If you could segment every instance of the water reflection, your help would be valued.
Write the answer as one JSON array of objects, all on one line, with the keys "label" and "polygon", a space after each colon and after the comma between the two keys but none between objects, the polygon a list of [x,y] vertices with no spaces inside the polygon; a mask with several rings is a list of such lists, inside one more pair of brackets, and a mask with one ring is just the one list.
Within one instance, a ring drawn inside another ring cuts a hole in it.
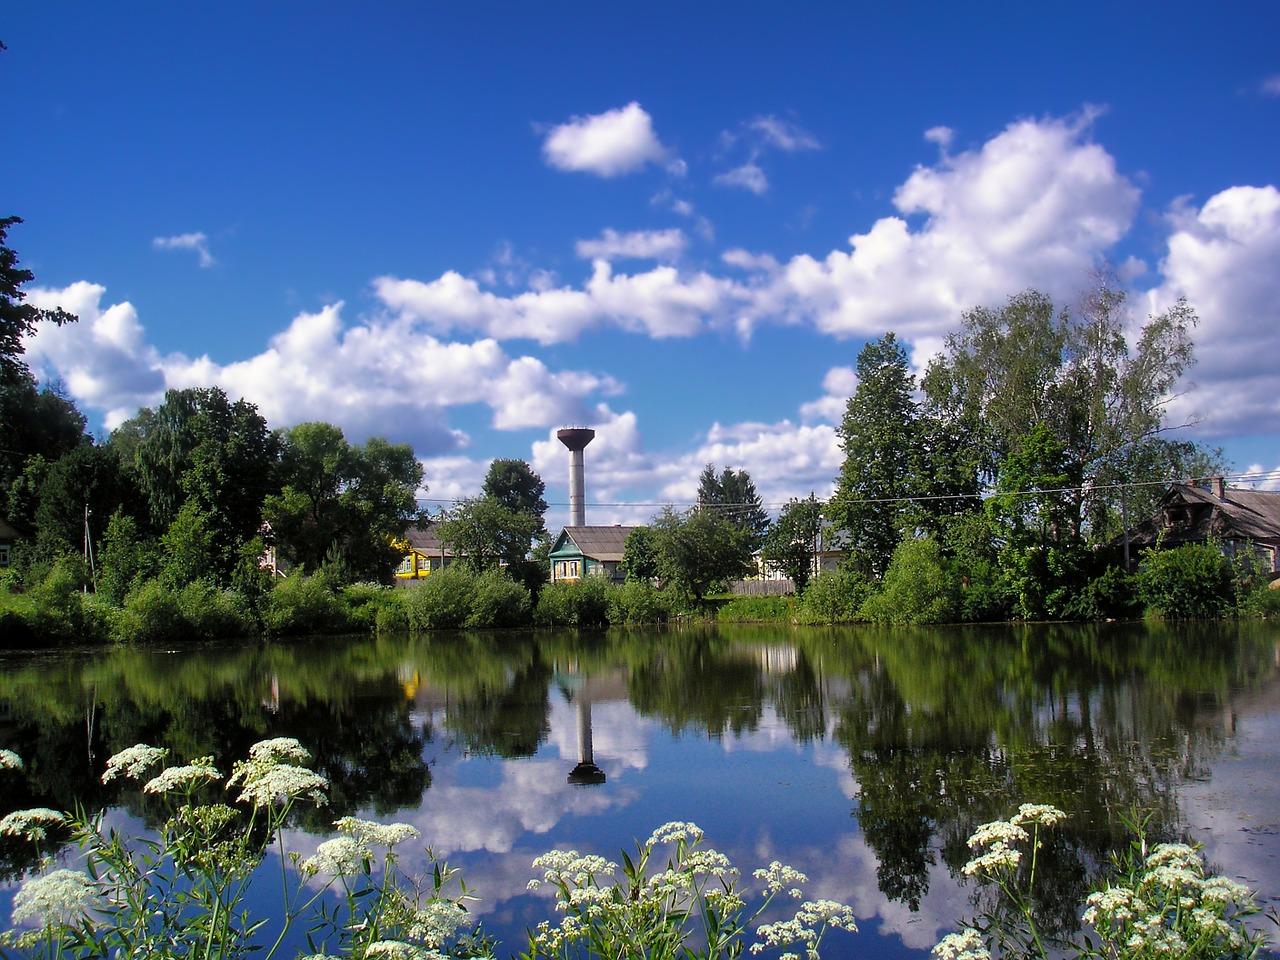
[{"label": "water reflection", "polygon": [[[95,805],[107,802],[97,778],[105,757],[139,740],[167,746],[183,757],[212,755],[223,769],[264,736],[294,736],[309,746],[332,785],[330,808],[306,814],[291,842],[304,856],[322,839],[332,820],[349,812],[413,822],[436,852],[450,857],[485,898],[479,911],[513,952],[523,945],[522,930],[550,908],[525,891],[531,859],[551,846],[568,845],[610,856],[666,819],[695,819],[719,848],[746,869],[776,857],[797,864],[815,879],[810,892],[852,902],[865,922],[857,949],[886,956],[923,950],[972,905],[961,871],[973,827],[1029,800],[1056,804],[1072,815],[1045,853],[1052,875],[1042,909],[1065,927],[1097,866],[1120,840],[1118,815],[1141,810],[1167,835],[1206,828],[1219,868],[1277,895],[1280,799],[1274,764],[1254,756],[1280,735],[1280,675],[1275,628],[1246,624],[1191,628],[1133,626],[808,630],[770,628],[529,634],[462,634],[433,638],[166,651],[126,649],[94,654],[5,659],[0,684],[0,744],[29,760],[26,781],[0,781],[0,807]],[[123,796],[121,814],[155,822],[154,801],[136,792]],[[9,877],[30,866],[29,850],[0,846],[0,862]]]}]

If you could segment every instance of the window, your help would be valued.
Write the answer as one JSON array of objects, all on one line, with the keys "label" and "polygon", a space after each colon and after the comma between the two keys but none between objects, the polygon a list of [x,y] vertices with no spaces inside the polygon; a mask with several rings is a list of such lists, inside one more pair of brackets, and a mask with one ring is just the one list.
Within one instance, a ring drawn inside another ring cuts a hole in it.
[{"label": "window", "polygon": [[8,544],[0,544],[0,567],[6,567],[10,565],[10,559],[9,552],[10,548]]}]

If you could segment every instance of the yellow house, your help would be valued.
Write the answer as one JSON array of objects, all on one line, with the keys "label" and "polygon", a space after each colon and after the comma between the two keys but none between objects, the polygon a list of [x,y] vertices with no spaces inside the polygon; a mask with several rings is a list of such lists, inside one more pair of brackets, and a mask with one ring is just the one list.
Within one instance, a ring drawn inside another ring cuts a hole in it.
[{"label": "yellow house", "polygon": [[454,558],[453,551],[440,540],[437,531],[438,524],[433,521],[425,521],[408,529],[404,541],[406,550],[404,558],[395,573],[397,584],[409,585],[452,563]]}]

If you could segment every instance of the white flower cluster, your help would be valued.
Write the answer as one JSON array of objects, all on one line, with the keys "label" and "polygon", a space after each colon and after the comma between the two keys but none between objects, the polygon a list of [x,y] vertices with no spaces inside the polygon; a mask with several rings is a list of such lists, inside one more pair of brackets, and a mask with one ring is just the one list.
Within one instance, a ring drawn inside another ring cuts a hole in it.
[{"label": "white flower cluster", "polygon": [[48,829],[64,823],[65,819],[63,814],[48,808],[32,808],[11,812],[0,820],[0,835],[13,836],[33,841],[43,841],[47,836]]},{"label": "white flower cluster", "polygon": [[661,844],[684,840],[691,844],[696,844],[703,838],[704,834],[703,830],[695,824],[691,822],[671,821],[655,829],[647,841],[646,846],[651,847]]},{"label": "white flower cluster", "polygon": [[177,790],[188,790],[209,781],[220,779],[221,775],[214,765],[212,756],[198,759],[189,764],[167,768],[142,787],[145,793],[162,794]]},{"label": "white flower cluster", "polygon": [[1028,823],[1046,826],[1054,826],[1066,819],[1066,814],[1061,810],[1050,805],[1025,803],[1020,805],[1018,813],[1011,819],[1011,823],[1017,825]]},{"label": "white flower cluster", "polygon": [[1247,944],[1239,919],[1255,909],[1253,892],[1246,886],[1223,876],[1204,877],[1203,861],[1195,848],[1185,844],[1159,844],[1149,853],[1133,886],[1114,885],[1088,896],[1082,920],[1104,937],[1104,942],[1120,945],[1129,951],[1157,954],[1185,954],[1189,941],[1207,949],[1204,955],[1223,955],[1241,950]]},{"label": "white flower cluster", "polygon": [[299,865],[299,869],[309,876],[321,872],[341,877],[354,875],[362,871],[365,863],[372,857],[371,851],[350,837],[340,837],[322,842],[318,845],[315,855],[304,860]]},{"label": "white flower cluster", "polygon": [[72,925],[83,919],[96,900],[97,890],[90,877],[72,870],[60,869],[27,881],[15,895],[13,903],[12,923],[19,924],[35,921],[35,925],[44,928]]},{"label": "white flower cluster", "polygon": [[421,832],[411,825],[401,823],[385,824],[349,816],[340,819],[334,823],[335,828],[358,843],[369,847],[376,846],[384,846],[389,848],[406,841],[418,838]]},{"label": "white flower cluster", "polygon": [[543,883],[562,884],[571,887],[583,886],[601,876],[612,876],[617,869],[617,864],[595,855],[581,856],[574,850],[552,850],[533,860],[533,867],[544,871],[543,881],[533,880],[529,882],[528,889],[535,889]]},{"label": "white flower cluster", "polygon": [[816,946],[827,928],[842,929],[852,932],[857,932],[856,918],[850,906],[831,900],[804,901],[792,919],[759,926],[756,933],[759,940],[751,945],[751,952],[758,954],[771,947],[787,946],[793,944],[803,944],[807,955],[812,956],[816,953]]},{"label": "white flower cluster", "polygon": [[169,753],[168,749],[153,747],[142,742],[115,754],[107,762],[106,768],[101,777],[101,782],[105,784],[120,776],[139,780],[149,768],[164,761]]},{"label": "white flower cluster", "polygon": [[426,949],[407,942],[396,940],[381,940],[369,944],[365,951],[365,957],[369,958],[378,957],[384,957],[390,960],[442,960],[443,955],[433,949]]},{"label": "white flower cluster", "polygon": [[[766,868],[759,868],[752,873],[755,878],[764,882],[766,893],[775,894],[792,884],[800,884],[808,882],[808,876],[774,859]],[[787,891],[788,895],[796,899],[802,897],[802,891],[797,887],[792,886]]]},{"label": "white flower cluster", "polygon": [[1036,828],[1054,826],[1066,818],[1066,814],[1056,807],[1040,804],[1021,804],[1018,813],[1007,821],[999,820],[980,825],[968,841],[968,846],[975,852],[987,848],[984,852],[970,860],[963,868],[965,876],[980,876],[1017,868],[1022,859],[1022,852],[1013,845],[1030,841],[1030,835],[1024,825],[1031,825]]},{"label": "white flower cluster", "polygon": [[990,951],[977,930],[972,928],[967,928],[961,932],[947,935],[933,947],[931,953],[938,960],[991,960]]},{"label": "white flower cluster", "polygon": [[406,931],[410,939],[424,943],[433,948],[438,948],[446,944],[466,921],[468,917],[467,911],[458,903],[445,899],[432,899],[424,906],[417,907]]},{"label": "white flower cluster", "polygon": [[238,799],[260,808],[283,804],[303,797],[321,806],[327,802],[328,781],[320,775],[300,765],[311,761],[310,754],[294,738],[274,738],[257,742],[250,748],[248,761],[237,761],[227,782],[228,788],[241,783],[242,789]]},{"label": "white flower cluster", "polygon": [[24,769],[24,764],[20,756],[12,751],[5,749],[0,749],[0,770],[11,769],[20,771]]}]

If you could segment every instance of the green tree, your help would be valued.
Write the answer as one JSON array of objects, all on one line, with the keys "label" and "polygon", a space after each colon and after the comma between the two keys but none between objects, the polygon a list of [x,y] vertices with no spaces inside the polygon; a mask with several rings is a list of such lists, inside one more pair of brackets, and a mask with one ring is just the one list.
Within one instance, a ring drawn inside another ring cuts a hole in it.
[{"label": "green tree", "polygon": [[1128,492],[1128,507],[1136,516],[1151,512],[1162,482],[1171,474],[1184,475],[1192,464],[1201,469],[1214,461],[1214,454],[1195,444],[1168,439],[1165,415],[1185,372],[1195,360],[1191,332],[1198,318],[1184,300],[1143,324],[1132,347],[1124,332],[1129,323],[1124,294],[1102,276],[1075,311],[1056,307],[1046,295],[1030,290],[1011,297],[1002,309],[976,308],[963,314],[960,331],[948,338],[945,352],[931,364],[922,382],[931,408],[942,412],[954,424],[964,423],[986,480],[995,479],[1003,462],[1041,424],[1061,442],[1066,493],[1058,536],[1062,542],[1101,543],[1120,532],[1122,484],[1141,484]]},{"label": "green tree", "polygon": [[546,536],[544,517],[548,506],[544,498],[545,483],[526,461],[515,459],[496,459],[491,463],[482,488],[483,496],[494,498],[507,509],[536,517],[540,524],[535,536]]},{"label": "green tree", "polygon": [[697,499],[698,507],[713,509],[720,516],[740,529],[744,534],[751,551],[758,550],[764,541],[770,522],[754,483],[746,469],[727,468],[717,476],[714,463],[707,463],[700,477]]},{"label": "green tree", "polygon": [[[147,504],[148,529],[154,536],[166,533],[181,514],[189,518],[192,509],[201,516],[211,544],[209,576],[226,583],[236,565],[241,545],[255,535],[261,526],[263,498],[277,489],[275,474],[280,445],[253,404],[243,399],[232,402],[222,389],[215,387],[167,391],[161,404],[155,409],[145,408],[113,433],[110,444],[128,460]],[[193,505],[184,515],[183,508],[189,501]]]},{"label": "green tree", "polygon": [[483,496],[492,498],[510,511],[536,519],[536,526],[521,550],[519,542],[513,542],[504,558],[508,573],[531,591],[538,591],[549,576],[549,548],[545,519],[547,504],[544,498],[545,482],[523,459],[496,459],[491,464],[482,489]]},{"label": "green tree", "polygon": [[739,578],[751,572],[751,551],[747,533],[741,528],[710,510],[693,509],[681,514],[669,507],[652,522],[659,576],[666,589],[672,589],[698,604],[714,586]]},{"label": "green tree", "polygon": [[916,383],[909,371],[907,354],[892,332],[866,345],[857,357],[858,384],[847,406],[838,434],[844,457],[835,492],[826,510],[835,528],[848,534],[851,557],[877,575],[884,573],[896,544],[916,525],[916,511],[910,500],[920,493],[919,470],[921,455],[919,412],[912,395]]},{"label": "green tree", "polygon": [[628,581],[632,581],[649,583],[660,577],[657,537],[651,527],[641,526],[630,531],[624,543],[624,553],[622,563]]},{"label": "green tree", "polygon": [[541,517],[508,507],[495,496],[483,496],[462,500],[446,513],[439,526],[439,535],[442,541],[452,547],[457,561],[478,572],[500,564],[523,568],[533,539],[541,524]]},{"label": "green tree", "polygon": [[388,582],[403,553],[393,542],[402,539],[408,526],[420,518],[415,494],[422,486],[423,469],[408,444],[392,444],[380,437],[370,438],[362,447],[349,444],[340,429],[328,423],[316,422],[300,424],[281,433],[280,492],[267,497],[261,509],[281,552],[290,562],[316,571],[330,560],[337,561],[348,579]]},{"label": "green tree", "polygon": [[34,332],[38,322],[49,322],[59,326],[78,319],[60,307],[49,309],[38,308],[25,302],[26,295],[22,287],[34,280],[34,273],[19,267],[18,255],[8,244],[8,231],[11,226],[24,222],[19,216],[0,217],[0,379],[6,379],[27,369],[20,356],[25,352],[23,339]]},{"label": "green tree", "polygon": [[778,520],[771,528],[762,548],[762,558],[780,569],[793,582],[797,596],[803,594],[813,574],[823,523],[822,506],[812,493],[805,499],[792,498],[783,508]]}]

